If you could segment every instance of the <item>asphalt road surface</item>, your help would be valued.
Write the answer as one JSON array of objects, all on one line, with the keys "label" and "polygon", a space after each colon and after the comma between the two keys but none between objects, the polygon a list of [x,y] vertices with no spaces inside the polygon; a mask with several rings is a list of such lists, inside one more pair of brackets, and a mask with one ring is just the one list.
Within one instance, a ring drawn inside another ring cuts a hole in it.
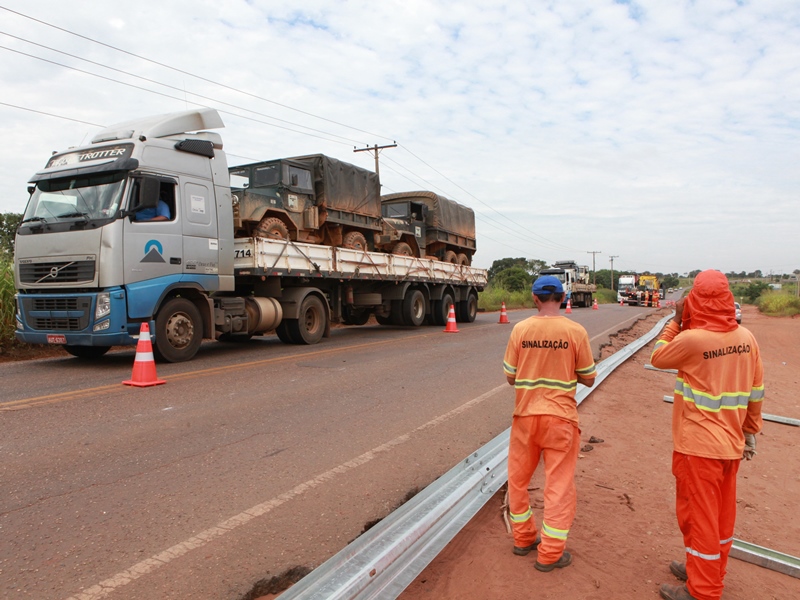
[{"label": "asphalt road surface", "polygon": [[[239,599],[256,581],[297,565],[315,567],[356,537],[367,522],[386,516],[412,489],[422,488],[509,426],[514,396],[502,373],[502,357],[511,327],[497,324],[499,313],[487,313],[455,334],[444,334],[441,327],[401,328],[370,326],[334,329],[330,338],[315,346],[286,346],[272,336],[239,345],[205,344],[193,362],[157,366],[165,385],[135,389],[119,383],[130,378],[134,350],[113,353],[94,363],[68,357],[0,365],[0,490],[0,598]],[[609,335],[653,310],[604,304],[599,310],[574,309],[571,317],[587,327],[596,354]],[[512,324],[533,314],[533,310],[509,311]]]}]

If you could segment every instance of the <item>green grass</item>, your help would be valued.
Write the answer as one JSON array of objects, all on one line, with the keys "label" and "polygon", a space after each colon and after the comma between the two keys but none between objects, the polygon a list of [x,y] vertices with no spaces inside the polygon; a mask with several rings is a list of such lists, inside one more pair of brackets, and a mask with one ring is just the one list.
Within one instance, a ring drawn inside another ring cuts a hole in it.
[{"label": "green grass", "polygon": [[489,286],[483,292],[479,292],[479,299],[478,303],[479,309],[487,311],[499,311],[504,301],[507,309],[518,308],[529,308],[533,307],[533,301],[529,290],[513,292],[508,291],[502,288],[497,288]]},{"label": "green grass", "polygon": [[0,261],[0,348],[11,346],[15,339],[14,334],[16,325],[15,320],[15,303],[14,299],[15,291],[14,282],[13,263],[4,259]]},{"label": "green grass", "polygon": [[606,288],[599,288],[594,296],[597,300],[598,304],[617,304],[617,292]]},{"label": "green grass", "polygon": [[792,316],[800,313],[800,298],[785,291],[776,291],[772,292],[767,292],[763,294],[758,298],[757,303],[758,309],[763,313],[772,316]]}]

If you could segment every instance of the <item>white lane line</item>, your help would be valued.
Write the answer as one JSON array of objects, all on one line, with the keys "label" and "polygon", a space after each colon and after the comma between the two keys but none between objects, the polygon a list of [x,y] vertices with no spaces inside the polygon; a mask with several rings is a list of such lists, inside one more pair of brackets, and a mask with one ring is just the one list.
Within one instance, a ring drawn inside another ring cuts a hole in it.
[{"label": "white lane line", "polygon": [[188,539],[144,560],[113,576],[68,598],[67,600],[96,600],[106,597],[117,589],[161,567],[193,550],[197,549],[261,516],[336,477],[360,466],[410,440],[413,434],[439,425],[481,403],[490,398],[500,391],[510,387],[505,383],[465,403],[460,406],[425,423],[412,430],[368,451],[317,476],[300,484],[288,491],[262,503],[256,505]]}]

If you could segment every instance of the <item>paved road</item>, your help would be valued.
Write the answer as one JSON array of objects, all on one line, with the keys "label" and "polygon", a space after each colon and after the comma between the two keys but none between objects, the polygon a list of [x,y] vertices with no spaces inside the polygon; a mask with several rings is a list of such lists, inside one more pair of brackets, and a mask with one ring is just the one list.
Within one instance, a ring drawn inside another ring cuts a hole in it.
[{"label": "paved road", "polygon": [[[275,575],[294,565],[316,566],[360,533],[365,523],[389,513],[411,489],[423,487],[508,426],[514,397],[502,374],[501,362],[510,327],[498,325],[497,314],[480,314],[474,324],[459,324],[459,334],[442,334],[440,326],[409,329],[374,326],[335,329],[331,338],[311,347],[286,346],[271,337],[236,346],[204,345],[194,362],[159,366],[158,373],[168,384],[139,390],[119,384],[130,376],[133,352],[123,350],[91,365],[69,358],[0,365],[3,388],[0,404],[0,598],[237,599],[259,579]],[[585,325],[596,349],[613,332],[651,310],[605,304],[600,310],[574,309],[572,318]],[[512,324],[534,313],[526,310],[509,312]]]}]

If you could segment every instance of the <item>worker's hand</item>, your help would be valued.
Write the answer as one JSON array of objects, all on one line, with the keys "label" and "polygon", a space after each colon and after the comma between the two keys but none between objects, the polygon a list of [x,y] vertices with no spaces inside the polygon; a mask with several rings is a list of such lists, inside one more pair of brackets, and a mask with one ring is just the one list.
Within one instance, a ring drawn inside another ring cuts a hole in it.
[{"label": "worker's hand", "polygon": [[682,297],[676,302],[675,307],[675,315],[673,319],[676,323],[681,324],[682,320],[682,316],[686,297]]},{"label": "worker's hand", "polygon": [[745,446],[742,459],[751,460],[756,454],[756,439],[755,434],[744,432],[745,442]]}]

